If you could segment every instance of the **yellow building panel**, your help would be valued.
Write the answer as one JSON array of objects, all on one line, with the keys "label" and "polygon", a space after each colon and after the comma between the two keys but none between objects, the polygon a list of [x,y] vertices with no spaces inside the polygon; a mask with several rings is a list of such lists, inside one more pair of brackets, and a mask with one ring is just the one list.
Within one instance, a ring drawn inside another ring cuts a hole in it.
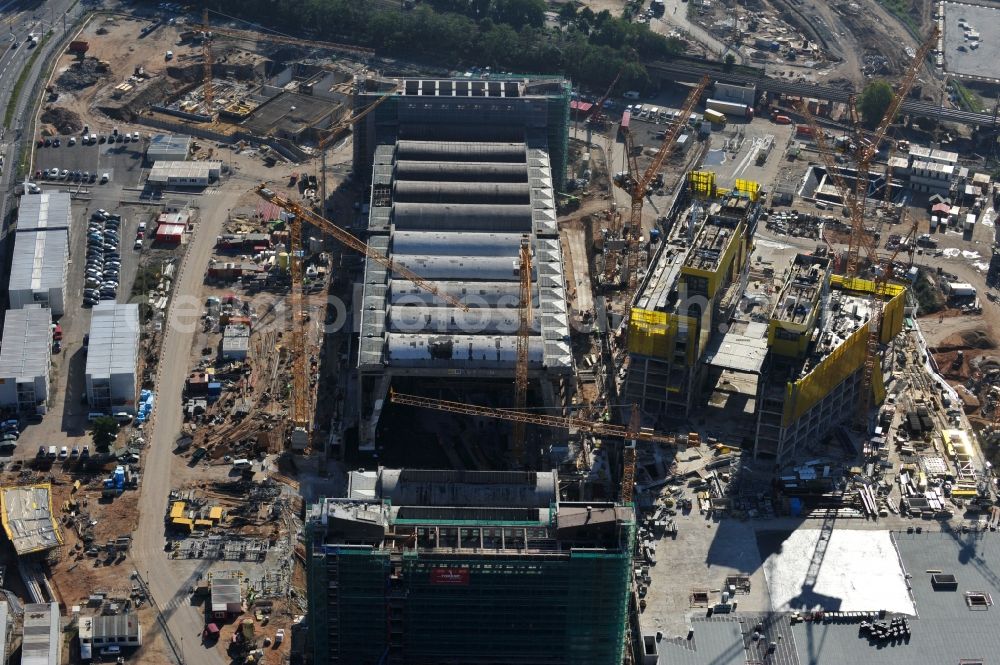
[{"label": "yellow building panel", "polygon": [[760,184],[756,182],[742,179],[737,179],[735,185],[735,192],[740,196],[744,198],[749,198],[752,202],[756,202],[759,198],[760,192]]},{"label": "yellow building panel", "polygon": [[794,422],[863,364],[867,349],[868,326],[863,326],[857,330],[842,344],[825,358],[806,376],[794,382],[789,382],[786,387],[786,397],[784,405],[783,425],[787,426]]},{"label": "yellow building panel", "polygon": [[218,506],[212,506],[209,511],[209,519],[216,521],[221,520],[223,515],[223,511],[222,507]]},{"label": "yellow building panel", "polygon": [[213,526],[213,522],[211,520],[201,519],[195,519],[194,522],[194,526],[196,529],[205,528],[209,528]]},{"label": "yellow building panel", "polygon": [[189,530],[193,529],[194,520],[188,518],[176,518],[171,521],[172,525],[179,528],[186,528]]},{"label": "yellow building panel", "polygon": [[715,173],[710,171],[691,171],[688,175],[688,181],[693,195],[698,196],[711,198],[716,196],[716,192]]},{"label": "yellow building panel", "polygon": [[[672,359],[679,330],[686,329],[692,331],[697,330],[697,322],[693,317],[683,316],[677,314],[633,308],[630,315],[627,347],[629,352],[661,359]],[[689,336],[689,342],[686,349],[687,364],[694,363],[695,341]]]},{"label": "yellow building panel", "polygon": [[170,515],[171,519],[183,517],[186,505],[184,501],[177,501],[172,504]]}]

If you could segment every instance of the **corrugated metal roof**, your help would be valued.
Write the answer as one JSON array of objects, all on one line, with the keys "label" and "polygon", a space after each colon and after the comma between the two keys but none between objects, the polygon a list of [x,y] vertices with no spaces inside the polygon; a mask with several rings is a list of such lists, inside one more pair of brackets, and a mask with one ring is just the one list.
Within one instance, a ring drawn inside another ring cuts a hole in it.
[{"label": "corrugated metal roof", "polygon": [[138,304],[122,304],[106,301],[98,304],[92,311],[89,344],[86,367],[86,374],[91,377],[109,377],[114,374],[134,374],[136,370],[135,364],[137,356],[140,330]]},{"label": "corrugated metal roof", "polygon": [[26,604],[24,608],[24,619],[21,664],[26,665],[56,665],[60,662],[61,648],[61,635],[59,611],[57,603]]},{"label": "corrugated metal roof", "polygon": [[21,232],[16,234],[9,286],[9,291],[26,290],[38,291],[65,287],[68,253],[68,235],[66,230],[40,230],[29,232]]},{"label": "corrugated metal roof", "polygon": [[147,150],[147,155],[181,155],[186,157],[189,151],[192,138],[185,136],[160,134],[152,137]]},{"label": "corrugated metal roof", "polygon": [[44,229],[69,229],[72,221],[71,206],[71,198],[68,192],[46,192],[22,196],[20,200],[16,230],[21,231]]},{"label": "corrugated metal roof", "polygon": [[37,306],[30,306],[22,309],[8,310],[4,321],[2,343],[0,347],[0,379],[32,379],[39,376],[46,376],[49,371],[51,353],[50,340],[51,311]]}]

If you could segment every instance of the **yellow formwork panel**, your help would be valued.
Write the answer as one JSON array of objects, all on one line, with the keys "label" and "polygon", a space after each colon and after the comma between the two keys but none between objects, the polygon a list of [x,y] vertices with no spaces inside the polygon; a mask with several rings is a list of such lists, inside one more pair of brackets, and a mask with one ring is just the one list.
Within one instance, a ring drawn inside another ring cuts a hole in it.
[{"label": "yellow formwork panel", "polygon": [[[872,293],[875,289],[875,282],[871,280],[835,274],[831,276],[831,287],[857,292]],[[878,295],[894,297],[905,291],[905,286],[896,283],[888,282],[882,285]]]},{"label": "yellow formwork panel", "polygon": [[750,199],[752,202],[756,202],[759,198],[760,190],[760,184],[749,180],[737,179],[735,185],[735,192],[741,197]]},{"label": "yellow formwork panel", "polygon": [[692,192],[696,196],[708,197],[710,198],[716,195],[715,173],[710,171],[691,171],[688,175],[688,179]]},{"label": "yellow formwork panel", "polygon": [[806,376],[794,382],[789,382],[786,387],[786,396],[783,415],[783,426],[787,426],[794,422],[863,364],[867,349],[868,325],[859,328],[842,344],[825,358]]},{"label": "yellow formwork panel", "polygon": [[643,309],[633,308],[630,315],[627,345],[629,352],[654,357],[665,358],[669,354],[667,317],[666,313]]},{"label": "yellow formwork panel", "polygon": [[[693,317],[683,316],[677,314],[633,308],[630,315],[627,344],[627,349],[631,353],[662,359],[671,359],[678,331],[684,328],[694,331],[697,327],[697,322]],[[695,344],[687,344],[686,360],[689,365],[693,362]]]}]

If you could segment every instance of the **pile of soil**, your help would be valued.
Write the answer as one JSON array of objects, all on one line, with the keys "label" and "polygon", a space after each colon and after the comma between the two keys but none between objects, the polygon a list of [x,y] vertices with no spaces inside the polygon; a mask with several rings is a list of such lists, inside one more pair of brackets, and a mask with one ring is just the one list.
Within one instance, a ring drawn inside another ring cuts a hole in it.
[{"label": "pile of soil", "polygon": [[56,84],[61,88],[65,90],[81,90],[96,84],[100,78],[99,66],[96,58],[87,58],[83,60],[74,62],[56,79]]},{"label": "pile of soil", "polygon": [[78,134],[82,131],[83,125],[81,118],[77,113],[63,108],[55,107],[47,110],[41,115],[40,119],[42,122],[53,126],[59,134],[66,135]]},{"label": "pile of soil", "polygon": [[937,348],[933,349],[934,352],[943,352],[961,350],[971,350],[975,349],[984,350],[988,350],[996,348],[996,344],[987,331],[980,329],[974,329],[956,333],[949,336],[940,343]]}]

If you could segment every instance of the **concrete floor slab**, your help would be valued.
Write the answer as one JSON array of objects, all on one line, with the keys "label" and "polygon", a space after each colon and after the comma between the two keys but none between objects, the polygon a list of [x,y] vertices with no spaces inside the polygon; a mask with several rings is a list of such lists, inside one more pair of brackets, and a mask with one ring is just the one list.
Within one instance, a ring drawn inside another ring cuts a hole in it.
[{"label": "concrete floor slab", "polygon": [[915,611],[895,546],[888,531],[876,531],[840,529],[832,532],[814,580],[806,580],[822,532],[817,529],[798,529],[793,532],[760,532],[759,539],[765,558],[763,567],[771,599],[771,610],[776,611],[823,609],[830,611],[864,611],[885,610],[913,615]]}]

